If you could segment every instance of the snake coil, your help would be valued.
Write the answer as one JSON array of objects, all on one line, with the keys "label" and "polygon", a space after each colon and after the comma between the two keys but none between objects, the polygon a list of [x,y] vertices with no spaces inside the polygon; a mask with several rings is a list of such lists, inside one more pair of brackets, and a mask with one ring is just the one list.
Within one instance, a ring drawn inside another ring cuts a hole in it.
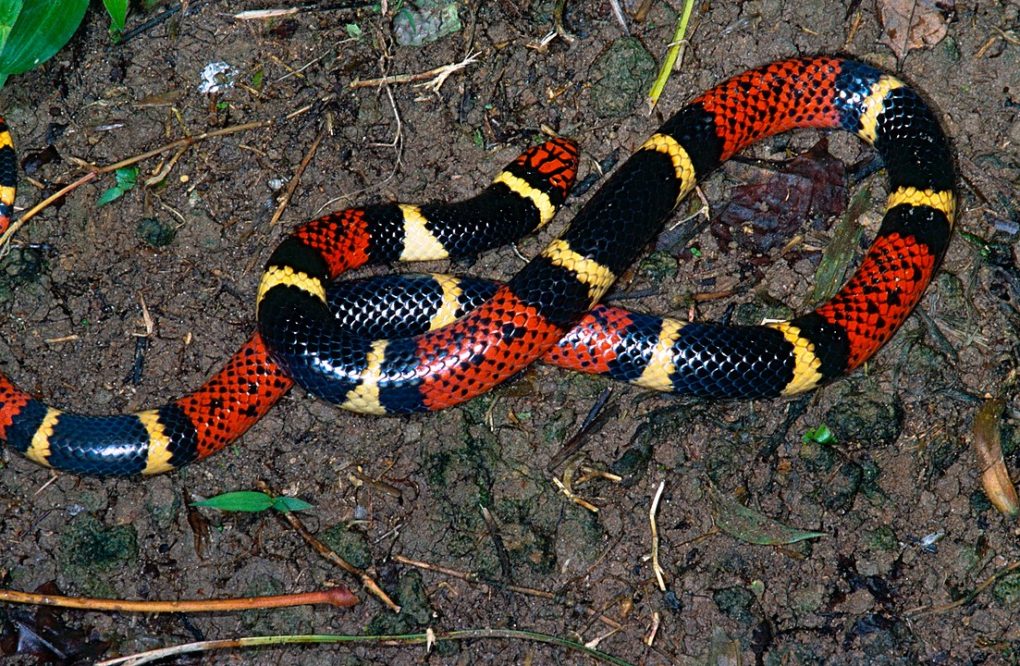
[{"label": "snake coil", "polygon": [[[913,89],[870,65],[838,57],[817,56],[783,60],[744,72],[708,90],[667,120],[585,204],[565,232],[504,285],[439,276],[383,278],[335,287],[333,281],[344,271],[372,262],[409,261],[472,255],[545,225],[565,199],[576,173],[577,147],[561,138],[531,149],[502,171],[491,186],[473,199],[452,204],[367,206],[333,213],[300,225],[271,255],[257,292],[257,331],[218,373],[195,391],[160,408],[129,415],[80,416],[49,407],[0,375],[0,440],[40,464],[83,474],[123,475],[162,473],[209,455],[238,438],[296,382],[312,393],[356,412],[402,414],[443,409],[482,394],[538,359],[582,372],[603,374],[656,390],[716,398],[753,398],[789,395],[812,389],[859,367],[885,344],[917,305],[946,252],[955,217],[954,168],[948,143],[933,112]],[[859,269],[830,301],[792,320],[751,327],[685,322],[598,305],[598,301],[658,230],[662,222],[697,182],[733,155],[761,138],[803,127],[845,129],[874,146],[887,167],[889,191],[883,222]],[[7,126],[0,124],[0,226],[7,226],[14,201],[14,154]]]}]

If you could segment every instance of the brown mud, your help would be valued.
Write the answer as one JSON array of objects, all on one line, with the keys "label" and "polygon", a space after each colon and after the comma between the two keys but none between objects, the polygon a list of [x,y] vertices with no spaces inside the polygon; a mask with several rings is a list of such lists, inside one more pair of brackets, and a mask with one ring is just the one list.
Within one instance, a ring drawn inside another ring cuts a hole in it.
[{"label": "brown mud", "polygon": [[[657,396],[615,384],[606,415],[585,437],[577,459],[546,469],[610,382],[540,367],[464,407],[406,420],[348,415],[295,390],[234,447],[179,472],[141,482],[56,476],[6,451],[0,475],[0,582],[23,591],[53,580],[67,594],[163,599],[274,594],[346,583],[363,599],[355,609],[306,608],[238,614],[163,616],[62,612],[59,625],[111,643],[106,656],[205,639],[276,633],[392,633],[496,627],[533,630],[587,643],[634,664],[699,663],[722,656],[748,663],[1015,663],[1020,661],[1020,573],[978,586],[1020,558],[1017,523],[998,514],[984,497],[967,437],[981,397],[1001,392],[1020,351],[1013,251],[1020,219],[1020,20],[1015,2],[956,2],[944,40],[895,60],[869,1],[856,12],[831,2],[700,2],[694,9],[685,60],[650,118],[641,98],[674,31],[675,8],[658,1],[626,38],[605,2],[567,2],[566,25],[577,40],[537,45],[552,29],[553,1],[461,4],[459,30],[423,47],[395,44],[393,21],[374,10],[313,10],[274,20],[234,21],[239,3],[212,2],[112,47],[103,15],[94,10],[69,46],[40,70],[10,79],[0,99],[23,159],[52,145],[58,155],[22,177],[19,206],[84,173],[72,158],[103,166],[192,133],[309,110],[275,127],[202,142],[182,154],[161,185],[137,189],[101,209],[95,202],[113,178],[81,188],[23,228],[1,266],[0,369],[53,405],[82,412],[118,412],[156,406],[198,385],[248,336],[261,265],[289,227],[329,209],[376,200],[450,200],[469,196],[547,127],[582,143],[584,175],[636,148],[666,115],[703,89],[750,66],[801,53],[846,52],[897,72],[934,103],[954,144],[962,179],[960,230],[994,243],[992,253],[957,234],[942,270],[914,316],[866,368],[801,400],[714,404]],[[735,302],[739,319],[803,311],[829,230],[804,225],[801,243],[752,256],[705,228],[687,245],[661,250],[630,272],[613,295],[628,308],[686,316],[696,295],[731,290],[734,296],[697,301],[696,316],[716,320]],[[593,663],[577,653],[517,639],[420,646],[282,647],[207,657],[208,663],[437,664]],[[202,513],[212,526],[203,546],[188,520],[187,501],[254,486],[259,481],[315,504],[304,522],[351,562],[369,569],[406,609],[398,617],[317,555],[275,515]],[[753,545],[717,530],[712,487],[772,519],[825,536],[784,546]],[[451,76],[438,92],[406,84],[350,89],[352,80],[426,71],[478,51],[478,62]],[[762,167],[729,163],[702,186],[714,211]],[[621,484],[598,478],[573,490],[600,509],[594,514],[562,495],[551,480],[582,465],[621,474]],[[763,142],[751,155],[780,160],[812,147],[819,133],[802,132]],[[668,593],[659,592],[650,563],[649,505],[664,480],[657,521]],[[216,95],[199,94],[200,72],[212,61],[227,61],[238,73],[234,87]],[[321,131],[324,137],[279,224],[269,225],[280,193]],[[506,247],[457,270],[505,278],[523,263]],[[850,196],[870,188],[872,205],[861,219],[867,241],[880,219],[885,182],[880,173],[850,185]],[[526,258],[562,229],[588,192],[570,203],[549,231],[517,244]],[[154,324],[138,383],[132,380],[143,300]],[[850,165],[871,154],[854,139],[833,135],[830,150]],[[1020,469],[1015,422],[1003,423],[1007,466]],[[802,442],[803,433],[824,423],[838,436],[833,446]],[[35,621],[29,608],[0,607],[8,628]],[[489,583],[413,568],[398,557],[458,570]],[[142,180],[173,156],[143,162]],[[655,613],[660,621],[652,647],[645,644]],[[158,248],[149,242],[169,229],[174,238]],[[695,199],[676,216],[690,216],[701,204]]]}]

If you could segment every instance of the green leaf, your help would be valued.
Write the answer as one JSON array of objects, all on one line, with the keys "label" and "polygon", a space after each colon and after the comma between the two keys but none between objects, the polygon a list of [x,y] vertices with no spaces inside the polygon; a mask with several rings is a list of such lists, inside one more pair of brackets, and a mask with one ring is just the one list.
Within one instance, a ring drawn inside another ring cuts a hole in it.
[{"label": "green leaf", "polygon": [[257,512],[264,511],[272,507],[274,503],[273,499],[265,493],[254,491],[236,491],[226,493],[201,501],[193,503],[195,506],[212,508],[224,511],[249,512]]},{"label": "green leaf", "polygon": [[115,171],[116,185],[104,191],[97,202],[97,206],[104,206],[120,198],[127,192],[136,186],[139,169],[136,167],[124,167]]},{"label": "green leaf", "polygon": [[235,491],[226,493],[201,501],[193,503],[195,506],[212,508],[224,511],[251,512],[260,512],[271,508],[284,513],[311,509],[314,506],[296,497],[279,496],[274,498],[265,493],[254,491]]},{"label": "green leaf", "polygon": [[743,505],[709,485],[708,494],[716,526],[722,531],[742,541],[759,545],[771,545],[788,544],[804,540],[827,536],[822,532],[800,530],[787,526]]},{"label": "green leaf", "polygon": [[0,51],[1,53],[12,29],[22,9],[23,4],[22,0],[0,0]]},{"label": "green leaf", "polygon": [[103,192],[97,201],[97,206],[103,206],[113,202],[123,196],[124,190],[118,186],[113,186]]},{"label": "green leaf", "polygon": [[362,37],[363,33],[360,27],[357,24],[351,23],[345,25],[345,29],[348,35],[353,38],[358,39]]},{"label": "green leaf", "polygon": [[88,0],[27,0],[12,29],[0,57],[0,74],[5,75],[23,73],[44,62],[49,59],[68,42],[82,21],[88,5]]},{"label": "green leaf", "polygon": [[126,192],[134,188],[136,184],[139,171],[139,167],[125,167],[115,170],[115,177],[117,186]]},{"label": "green leaf", "polygon": [[272,508],[283,513],[294,511],[302,511],[312,509],[313,505],[305,501],[295,497],[283,496],[279,496],[274,499]]},{"label": "green leaf", "polygon": [[125,25],[128,8],[128,0],[103,0],[103,3],[111,19],[111,30],[117,33],[123,32]]},{"label": "green leaf", "polygon": [[836,443],[835,435],[831,431],[826,424],[821,424],[817,427],[806,431],[802,437],[802,442],[807,443],[812,442],[823,445]]}]

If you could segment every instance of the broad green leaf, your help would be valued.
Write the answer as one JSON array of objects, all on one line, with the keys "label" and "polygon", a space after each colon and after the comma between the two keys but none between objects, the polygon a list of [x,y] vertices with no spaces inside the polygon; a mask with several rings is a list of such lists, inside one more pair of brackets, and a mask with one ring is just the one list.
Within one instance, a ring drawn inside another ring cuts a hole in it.
[{"label": "broad green leaf", "polygon": [[743,505],[709,485],[708,493],[715,522],[720,530],[742,541],[759,545],[773,545],[788,544],[804,540],[827,536],[822,532],[800,530],[787,526]]},{"label": "broad green leaf", "polygon": [[302,511],[311,509],[314,506],[305,501],[295,497],[285,496],[277,496],[273,503],[273,508],[278,511],[285,513],[293,511]]},{"label": "broad green leaf", "polygon": [[128,8],[128,0],[103,0],[103,3],[111,19],[111,28],[114,32],[119,33],[123,31],[125,25]]},{"label": "broad green leaf", "polygon": [[0,52],[2,52],[11,31],[22,9],[23,4],[22,0],[0,0]]},{"label": "broad green leaf", "polygon": [[118,186],[113,186],[103,192],[97,201],[97,206],[103,206],[113,202],[122,197],[125,192],[125,190]]},{"label": "broad green leaf", "polygon": [[0,73],[7,75],[25,72],[49,59],[68,42],[81,23],[88,5],[88,0],[26,0],[0,56]]},{"label": "broad green leaf", "polygon": [[193,503],[195,506],[212,508],[224,511],[251,512],[265,511],[273,506],[273,498],[264,493],[255,491],[236,491],[226,493],[201,501]]}]

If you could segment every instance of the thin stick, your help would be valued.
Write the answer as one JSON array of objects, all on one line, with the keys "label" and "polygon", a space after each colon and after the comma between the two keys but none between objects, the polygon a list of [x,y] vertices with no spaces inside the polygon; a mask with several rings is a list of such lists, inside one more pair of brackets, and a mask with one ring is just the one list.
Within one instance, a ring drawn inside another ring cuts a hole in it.
[{"label": "thin stick", "polygon": [[394,555],[392,559],[403,564],[428,571],[432,571],[457,578],[469,583],[487,585],[530,596],[552,600],[558,598],[554,592],[516,585],[496,582],[490,582],[482,580],[475,574],[412,559],[399,555]]},{"label": "thin stick", "polygon": [[651,624],[649,632],[644,642],[649,647],[653,646],[656,636],[658,632],[661,620],[661,617],[658,611],[653,611]]},{"label": "thin stick", "polygon": [[12,236],[30,219],[36,215],[41,211],[73,190],[97,178],[98,174],[95,171],[82,177],[53,194],[34,206],[22,215],[14,222],[11,225],[3,235],[0,235],[0,249],[4,248]]},{"label": "thin stick", "polygon": [[620,5],[618,0],[610,0],[610,5],[614,16],[621,27],[625,35],[631,35],[621,6]]},{"label": "thin stick", "polygon": [[[440,573],[472,583],[482,583],[475,573],[461,571],[440,565],[433,564],[418,560],[414,560],[398,554],[392,556],[392,560],[406,565],[425,570]],[[550,594],[550,599],[555,595]]]},{"label": "thin stick", "polygon": [[[357,577],[368,592],[380,600],[395,613],[399,613],[401,609],[379,586],[367,572],[351,564],[342,558],[308,531],[294,512],[287,512],[280,515],[320,556],[352,575]],[[258,481],[256,485],[259,489],[268,494],[275,494],[265,481]]]},{"label": "thin stick", "polygon": [[576,494],[568,484],[556,477],[552,477],[552,482],[557,488],[562,493],[569,499],[576,504],[593,513],[599,513],[599,508]]},{"label": "thin stick", "polygon": [[387,646],[411,644],[429,644],[442,641],[493,639],[524,640],[548,644],[580,652],[588,656],[616,666],[633,666],[631,663],[609,654],[557,636],[529,631],[506,629],[474,629],[445,632],[430,632],[415,634],[381,635],[297,635],[245,637],[237,639],[197,642],[144,652],[100,662],[96,666],[136,666],[165,658],[183,654],[224,649],[292,644],[371,643]]},{"label": "thin stick", "polygon": [[189,147],[185,146],[180,148],[167,162],[163,164],[157,172],[145,180],[144,184],[148,187],[152,187],[162,182],[169,174],[180,159],[187,151]]},{"label": "thin stick", "polygon": [[293,76],[300,76],[303,71],[320,61],[335,51],[336,48],[350,42],[356,41],[354,37],[339,42],[332,45],[320,55],[301,66],[296,69],[292,69],[287,73],[272,81],[273,85],[279,83]]},{"label": "thin stick", "polygon": [[666,587],[663,576],[663,570],[659,562],[658,534],[657,530],[656,515],[665,484],[665,479],[659,485],[650,508],[649,515],[651,530],[652,543],[651,548],[651,556],[652,566],[660,591],[665,592],[667,588]]},{"label": "thin stick", "polygon": [[136,612],[141,613],[180,613],[223,612],[322,604],[338,607],[351,607],[360,602],[345,586],[328,589],[311,592],[257,597],[199,600],[157,601],[138,601],[30,593],[4,589],[0,590],[0,602],[49,606],[94,611]]},{"label": "thin stick", "polygon": [[79,340],[80,336],[76,334],[72,334],[68,335],[54,338],[43,339],[46,344],[57,344],[75,341]]},{"label": "thin stick", "polygon": [[1000,569],[984,580],[969,593],[957,600],[947,604],[936,606],[919,607],[907,610],[904,614],[911,619],[932,614],[938,614],[964,606],[970,603],[985,590],[1004,576],[1020,568],[1020,561],[1015,561]]},{"label": "thin stick", "polygon": [[315,139],[295,171],[275,212],[270,220],[269,225],[274,226],[278,222],[289,203],[297,187],[304,172],[313,158],[325,135],[325,130],[321,130]]},{"label": "thin stick", "polygon": [[253,129],[268,127],[274,124],[275,120],[264,120],[246,123],[201,133],[193,136],[186,136],[159,147],[132,157],[127,158],[116,163],[95,169],[96,173],[103,174],[115,171],[125,166],[129,166],[172,149],[185,146],[189,147],[206,139],[229,135]]},{"label": "thin stick", "polygon": [[728,288],[710,292],[702,292],[691,295],[691,299],[696,303],[702,303],[729,297],[733,296],[736,292],[736,288]]},{"label": "thin stick", "polygon": [[436,91],[451,74],[476,62],[479,53],[473,53],[460,62],[444,65],[424,72],[413,74],[392,75],[373,79],[352,81],[348,87],[352,89],[370,87],[378,87],[390,84],[396,84],[413,83],[423,81],[430,81],[428,86]]},{"label": "thin stick", "polygon": [[484,521],[489,531],[500,565],[503,578],[508,584],[513,584],[513,569],[507,552],[497,525],[490,511],[484,506],[479,506]]},{"label": "thin stick", "polygon": [[240,11],[232,16],[235,20],[263,20],[283,17],[299,13],[302,8],[294,7],[289,8],[284,8]]},{"label": "thin stick", "polygon": [[[408,558],[401,555],[395,555],[391,558],[397,562],[423,570],[435,572],[462,580],[470,584],[480,585],[509,591],[514,593],[556,601],[561,604],[566,603],[562,594],[557,594],[550,591],[516,585],[507,585],[497,582],[482,580],[474,573],[460,571],[455,569]],[[610,618],[603,613],[585,605],[583,608],[585,613],[616,631],[626,631],[624,625]],[[575,604],[569,604],[571,608],[575,608]],[[593,565],[589,572],[596,566]]]},{"label": "thin stick", "polygon": [[18,218],[0,238],[0,248],[4,247],[12,236],[27,222],[41,211],[70,192],[102,175],[139,162],[167,151],[190,146],[207,139],[270,126],[276,121],[267,120],[247,123],[219,129],[179,139],[159,147],[103,167],[88,166],[90,172],[57,192],[33,207]]}]

